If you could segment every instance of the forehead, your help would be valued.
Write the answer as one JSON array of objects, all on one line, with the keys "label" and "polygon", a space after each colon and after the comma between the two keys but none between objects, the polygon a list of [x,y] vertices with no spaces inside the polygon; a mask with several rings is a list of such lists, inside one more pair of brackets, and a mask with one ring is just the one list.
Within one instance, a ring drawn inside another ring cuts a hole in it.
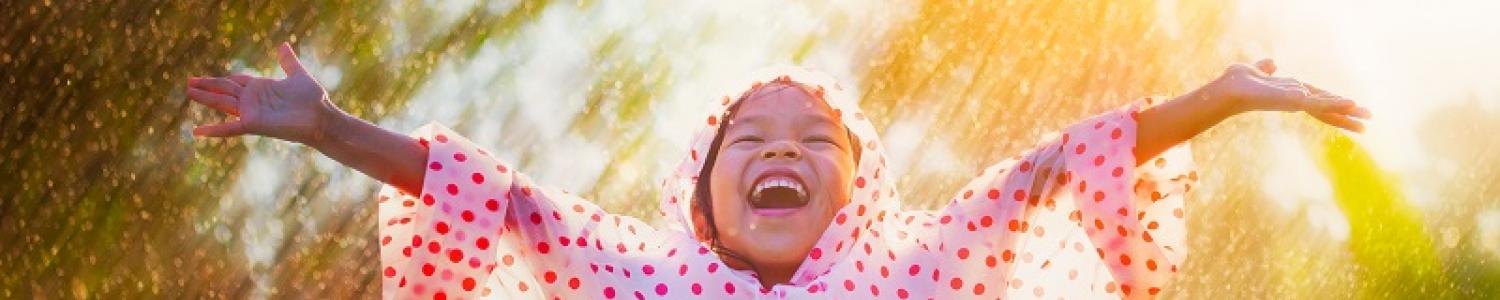
[{"label": "forehead", "polygon": [[822,100],[815,97],[800,85],[792,83],[771,83],[759,87],[750,93],[739,106],[731,125],[738,123],[754,123],[772,120],[789,120],[801,122],[808,122],[825,123],[829,125],[840,125],[838,116],[830,105]]}]

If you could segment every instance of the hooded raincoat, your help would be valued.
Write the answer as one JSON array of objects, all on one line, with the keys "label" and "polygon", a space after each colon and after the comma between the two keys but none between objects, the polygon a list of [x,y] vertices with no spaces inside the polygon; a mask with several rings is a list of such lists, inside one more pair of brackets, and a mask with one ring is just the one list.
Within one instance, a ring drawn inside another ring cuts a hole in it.
[{"label": "hooded raincoat", "polygon": [[[1137,167],[1135,159],[1137,112],[1153,103],[1150,98],[1087,119],[1047,138],[1032,149],[988,167],[951,196],[944,208],[934,211],[903,210],[877,131],[857,107],[857,98],[826,75],[798,68],[779,68],[758,73],[716,98],[679,165],[661,181],[660,207],[663,226],[655,227],[635,218],[612,214],[580,197],[540,185],[461,136],[438,124],[427,125],[413,133],[428,149],[427,168],[421,193],[408,196],[387,185],[379,195],[381,278],[385,298],[456,299],[640,299],[709,297],[713,299],[824,298],[845,299],[1057,298],[1146,297],[1158,294],[1185,258],[1183,197],[1197,179],[1186,145],[1180,145]],[[690,206],[696,177],[726,108],[761,84],[777,80],[801,83],[813,96],[825,100],[864,147],[856,168],[850,202],[840,210],[789,282],[764,289],[751,271],[731,269],[694,234]]]}]

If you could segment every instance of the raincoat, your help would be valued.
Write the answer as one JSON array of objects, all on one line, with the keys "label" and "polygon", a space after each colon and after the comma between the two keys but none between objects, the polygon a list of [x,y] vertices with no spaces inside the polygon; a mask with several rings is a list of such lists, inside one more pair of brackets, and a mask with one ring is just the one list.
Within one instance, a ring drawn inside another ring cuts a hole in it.
[{"label": "raincoat", "polygon": [[[1153,103],[1150,98],[1087,119],[1047,138],[1031,150],[988,167],[951,196],[941,210],[929,211],[903,210],[877,131],[857,107],[856,96],[826,75],[798,68],[766,70],[737,85],[736,90],[713,99],[713,108],[702,120],[685,158],[661,181],[660,207],[663,227],[654,227],[636,218],[612,214],[577,196],[537,184],[517,170],[442,125],[430,124],[413,133],[429,151],[421,193],[408,196],[387,185],[379,195],[379,232],[382,288],[385,298],[456,299],[642,299],[669,298],[752,299],[781,298],[846,299],[1057,298],[1146,297],[1158,294],[1185,258],[1183,196],[1197,180],[1186,145],[1180,145],[1137,167],[1135,163],[1137,112]],[[789,282],[764,289],[751,271],[730,269],[694,234],[690,206],[695,179],[726,108],[760,84],[777,80],[801,83],[826,102],[862,144],[849,203],[839,211]]]}]

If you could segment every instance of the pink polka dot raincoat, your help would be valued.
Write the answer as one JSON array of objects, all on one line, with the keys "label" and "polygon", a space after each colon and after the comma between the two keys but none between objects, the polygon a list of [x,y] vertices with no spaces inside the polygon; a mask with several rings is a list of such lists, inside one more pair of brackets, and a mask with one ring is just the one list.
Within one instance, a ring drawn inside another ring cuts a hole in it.
[{"label": "pink polka dot raincoat", "polygon": [[[1135,166],[1136,116],[1150,99],[1084,120],[1047,139],[1028,151],[990,166],[951,196],[944,208],[934,211],[903,210],[876,130],[858,108],[855,96],[825,75],[797,68],[767,70],[737,85],[737,90],[714,99],[714,111],[703,118],[681,163],[661,183],[660,206],[664,227],[655,227],[635,218],[611,214],[585,199],[538,184],[466,139],[439,125],[427,125],[414,134],[429,150],[424,185],[418,195],[406,195],[389,186],[380,193],[379,209],[382,287],[386,298],[455,299],[680,299],[704,297],[711,299],[828,299],[1079,298],[1148,297],[1158,294],[1185,258],[1183,197],[1196,179],[1186,146],[1178,146],[1140,166]],[[826,101],[863,145],[848,206],[842,208],[788,283],[764,289],[750,271],[730,269],[693,234],[689,206],[695,179],[725,108],[762,82],[777,80],[800,82],[813,95]]]}]

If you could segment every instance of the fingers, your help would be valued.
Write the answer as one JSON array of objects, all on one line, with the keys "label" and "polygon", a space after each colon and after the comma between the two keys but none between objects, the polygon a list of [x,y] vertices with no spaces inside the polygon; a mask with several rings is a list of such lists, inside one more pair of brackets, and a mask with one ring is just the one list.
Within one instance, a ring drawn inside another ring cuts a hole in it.
[{"label": "fingers", "polygon": [[281,67],[288,77],[297,76],[304,76],[308,75],[295,53],[290,44],[283,42],[278,48],[278,59]]},{"label": "fingers", "polygon": [[1264,73],[1268,75],[1274,74],[1277,69],[1277,67],[1272,59],[1267,58],[1257,61],[1254,65],[1257,69]]},{"label": "fingers", "polygon": [[252,80],[256,79],[256,77],[248,74],[242,73],[233,73],[228,78],[232,81],[241,85],[242,86],[248,86]]},{"label": "fingers", "polygon": [[1354,132],[1363,132],[1365,128],[1363,122],[1352,118],[1348,115],[1332,112],[1319,112],[1321,113],[1308,112],[1314,117],[1320,121],[1330,125]]},{"label": "fingers", "polygon": [[191,78],[189,81],[189,86],[214,92],[227,95],[238,95],[243,86],[244,85],[226,78],[214,77],[208,78]]},{"label": "fingers", "polygon": [[1372,118],[1372,114],[1367,108],[1356,105],[1342,112],[1347,115],[1357,118],[1364,119],[1368,119]]},{"label": "fingers", "polygon": [[237,120],[223,123],[197,126],[193,130],[193,134],[196,136],[219,137],[230,137],[242,135],[246,133],[245,127],[241,121]]},{"label": "fingers", "polygon": [[236,97],[227,95],[193,87],[189,87],[186,93],[188,98],[222,112],[232,115],[238,116],[239,114]]},{"label": "fingers", "polygon": [[1319,112],[1332,112],[1362,119],[1369,119],[1372,115],[1368,109],[1360,106],[1355,101],[1332,93],[1310,84],[1302,84],[1312,96],[1315,107],[1311,108]]}]

